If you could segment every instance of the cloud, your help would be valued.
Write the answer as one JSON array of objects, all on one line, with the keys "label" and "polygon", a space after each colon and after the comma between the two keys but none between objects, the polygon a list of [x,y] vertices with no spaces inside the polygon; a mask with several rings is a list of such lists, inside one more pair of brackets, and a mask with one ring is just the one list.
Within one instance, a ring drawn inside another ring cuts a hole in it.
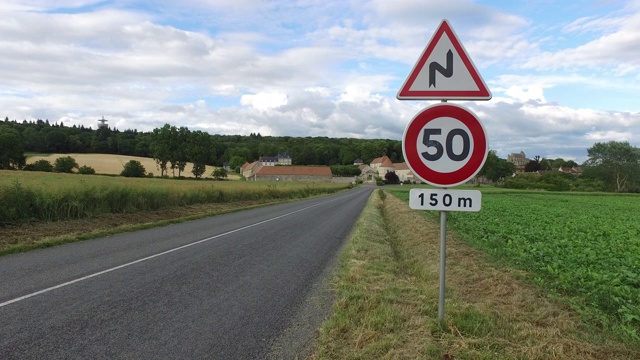
[{"label": "cloud", "polygon": [[[557,10],[527,5],[528,11],[485,5],[469,0],[437,1],[433,0],[273,1],[242,0],[236,1],[187,0],[180,2],[161,0],[146,5],[133,0],[98,1],[66,0],[58,1],[6,1],[0,4],[0,43],[4,52],[0,60],[0,107],[10,119],[40,119],[95,127],[99,118],[105,115],[111,126],[149,131],[166,123],[221,134],[348,137],[401,139],[405,127],[416,113],[433,102],[395,100],[395,94],[442,18],[448,18],[495,96],[489,102],[461,102],[479,114],[490,136],[490,146],[502,155],[523,150],[536,155],[582,159],[594,141],[624,139],[640,144],[640,121],[635,100],[619,100],[624,93],[628,99],[639,90],[640,11],[633,1],[621,9],[601,14],[584,10],[577,19]],[[622,108],[609,111],[599,109],[590,101],[579,98],[585,88],[596,90],[604,96],[615,95]],[[533,15],[549,11],[566,20],[551,25]]]},{"label": "cloud", "polygon": [[574,69],[588,69],[598,71],[608,76],[619,76],[629,74],[638,74],[640,70],[640,6],[632,1],[621,14],[602,18],[581,18],[564,27],[565,33],[569,36],[575,33],[596,33],[598,37],[576,47],[564,49],[554,52],[543,52],[539,56],[530,59],[523,64],[523,68],[541,70]]},{"label": "cloud", "polygon": [[257,94],[246,94],[241,96],[240,101],[241,105],[247,105],[259,110],[264,110],[276,108],[287,104],[287,95],[282,93],[268,93],[262,92]]}]

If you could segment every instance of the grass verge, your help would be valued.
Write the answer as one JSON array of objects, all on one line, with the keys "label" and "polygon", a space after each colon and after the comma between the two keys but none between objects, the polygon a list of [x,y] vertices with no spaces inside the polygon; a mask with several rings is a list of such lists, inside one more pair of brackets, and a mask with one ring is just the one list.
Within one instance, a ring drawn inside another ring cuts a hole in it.
[{"label": "grass verge", "polygon": [[129,214],[103,214],[92,218],[68,220],[53,222],[37,222],[4,227],[0,227],[0,256],[12,253],[23,252],[35,249],[50,247],[67,243],[134,231],[188,221],[221,214],[245,210],[258,207],[273,205],[285,201],[242,201],[229,204],[199,204],[187,206],[174,206],[155,211],[148,211]]},{"label": "grass verge", "polygon": [[373,195],[355,229],[351,239],[341,256],[340,264],[333,277],[336,296],[333,315],[321,326],[318,343],[311,359],[599,359],[640,359],[639,347],[617,341],[611,334],[586,326],[569,306],[553,299],[535,285],[518,279],[526,278],[522,271],[503,268],[488,261],[485,255],[448,234],[447,255],[447,289],[445,321],[441,326],[437,320],[439,253],[439,223],[410,208],[394,196],[386,196],[381,190]]}]

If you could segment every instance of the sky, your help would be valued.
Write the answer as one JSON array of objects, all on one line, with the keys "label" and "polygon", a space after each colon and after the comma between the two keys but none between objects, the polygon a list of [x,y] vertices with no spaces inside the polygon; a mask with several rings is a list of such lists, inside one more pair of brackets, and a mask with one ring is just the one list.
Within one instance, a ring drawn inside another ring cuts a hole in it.
[{"label": "sky", "polygon": [[398,100],[396,95],[442,20],[446,18],[494,97],[487,101],[451,101],[473,111],[485,127],[491,149],[504,159],[510,153],[524,151],[528,157],[564,158],[582,162],[588,158],[587,149],[597,142],[624,141],[640,147],[640,0],[509,0],[505,1],[439,0],[180,0],[137,1],[133,0],[3,0],[0,4],[0,117],[18,121],[41,119],[70,126],[95,127],[103,116],[111,128],[150,131],[167,123],[213,134],[312,137],[317,136],[401,140],[406,126],[420,110],[438,101]]}]

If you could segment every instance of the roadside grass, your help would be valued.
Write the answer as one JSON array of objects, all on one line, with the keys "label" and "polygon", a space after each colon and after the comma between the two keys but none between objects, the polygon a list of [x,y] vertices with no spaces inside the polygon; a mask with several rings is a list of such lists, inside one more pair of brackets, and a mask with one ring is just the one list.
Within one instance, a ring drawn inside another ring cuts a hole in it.
[{"label": "roadside grass", "polygon": [[504,267],[489,260],[485,254],[460,241],[450,232],[447,237],[447,286],[445,320],[443,324],[437,322],[439,254],[439,222],[409,208],[406,203],[379,190],[373,194],[340,258],[340,264],[334,273],[332,282],[336,293],[333,313],[321,327],[312,359],[640,359],[640,348],[621,342],[605,331],[585,325],[578,314],[567,305],[548,295],[544,290],[525,280],[529,276],[525,272]]},{"label": "roadside grass", "polygon": [[277,204],[284,201],[243,201],[230,204],[203,204],[166,208],[159,211],[142,212],[133,214],[105,214],[91,218],[70,220],[54,222],[42,222],[25,224],[16,226],[0,227],[0,256],[8,254],[55,246],[67,243],[135,231],[189,221],[222,214]]}]

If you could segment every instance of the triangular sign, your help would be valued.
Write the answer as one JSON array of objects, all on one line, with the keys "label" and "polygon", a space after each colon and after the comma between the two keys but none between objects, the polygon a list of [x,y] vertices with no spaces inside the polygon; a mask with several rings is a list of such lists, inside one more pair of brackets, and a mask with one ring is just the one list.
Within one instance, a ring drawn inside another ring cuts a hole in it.
[{"label": "triangular sign", "polygon": [[397,95],[398,100],[434,100],[438,99],[445,100],[449,99],[466,100],[488,100],[492,97],[491,93],[446,19],[443,20],[405,81]]}]

